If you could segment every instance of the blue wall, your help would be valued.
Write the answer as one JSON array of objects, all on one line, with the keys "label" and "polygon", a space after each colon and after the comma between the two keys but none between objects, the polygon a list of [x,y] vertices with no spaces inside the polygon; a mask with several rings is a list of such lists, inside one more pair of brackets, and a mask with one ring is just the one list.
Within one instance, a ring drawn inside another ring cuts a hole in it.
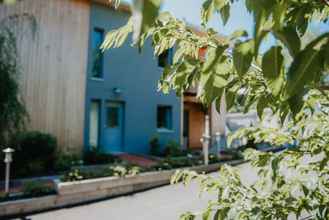
[{"label": "blue wall", "polygon": [[[160,141],[162,145],[171,140],[175,140],[179,143],[180,135],[180,116],[181,108],[180,99],[173,93],[165,95],[157,91],[157,84],[163,68],[158,67],[157,59],[153,54],[153,50],[150,43],[145,46],[141,55],[136,48],[132,48],[130,39],[120,48],[107,51],[104,55],[104,74],[103,81],[91,79],[92,53],[91,43],[93,39],[92,32],[94,28],[103,28],[105,32],[124,25],[128,19],[129,15],[125,13],[112,10],[101,5],[93,4],[91,9],[90,34],[87,88],[85,128],[85,145],[88,146],[89,140],[89,113],[90,103],[92,99],[97,99],[102,100],[101,122],[100,129],[100,136],[102,136],[102,129],[105,125],[104,119],[105,115],[104,108],[106,101],[120,101],[124,102],[125,113],[124,120],[124,126],[123,151],[131,153],[141,153],[145,154],[149,153],[149,141],[152,136],[156,134],[160,137]],[[168,105],[172,106],[173,112],[173,130],[166,132],[157,132],[157,105]],[[120,96],[113,94],[113,88],[119,88],[123,91]]]}]

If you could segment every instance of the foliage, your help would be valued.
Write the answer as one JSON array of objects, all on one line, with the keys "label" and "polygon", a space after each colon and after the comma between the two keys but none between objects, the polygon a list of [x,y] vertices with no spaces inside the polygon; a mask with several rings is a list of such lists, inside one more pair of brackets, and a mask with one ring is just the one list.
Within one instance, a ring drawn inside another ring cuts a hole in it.
[{"label": "foliage", "polygon": [[[262,142],[266,141],[278,146],[287,143],[295,143],[299,147],[293,148],[289,148],[279,154],[268,152],[260,152],[250,149],[245,152],[245,159],[250,160],[251,164],[258,173],[259,179],[251,185],[243,182],[237,171],[230,167],[226,166],[222,167],[219,173],[219,178],[212,178],[208,176],[187,172],[181,172],[177,173],[173,180],[175,182],[182,181],[187,184],[192,179],[196,179],[202,182],[201,187],[203,191],[218,193],[218,200],[210,202],[207,208],[203,213],[206,214],[211,213],[215,215],[221,215],[223,219],[287,219],[290,214],[297,219],[307,216],[312,216],[312,219],[329,219],[329,168],[329,150],[328,146],[329,140],[329,134],[328,130],[329,122],[328,108],[313,111],[309,108],[303,108],[304,111],[297,115],[299,121],[292,123],[288,123],[280,129],[271,129],[249,128],[243,129],[240,133],[248,134],[258,142]],[[309,103],[314,101],[314,96],[309,98],[305,101]],[[329,104],[326,100],[323,104]]]},{"label": "foliage", "polygon": [[77,168],[70,170],[69,172],[65,173],[63,177],[61,177],[61,181],[68,182],[80,181],[84,179],[87,175],[83,173],[82,173],[80,169],[75,169]]},{"label": "foliage", "polygon": [[[301,40],[311,22],[316,21],[325,22],[329,14],[329,8],[325,0],[297,2],[293,0],[285,1],[274,0],[260,1],[247,0],[245,3],[248,10],[253,16],[255,21],[254,33],[249,37],[245,30],[238,30],[226,37],[218,37],[218,33],[206,25],[214,14],[219,13],[224,24],[228,21],[232,4],[237,1],[221,0],[206,0],[202,8],[202,24],[205,32],[201,34],[188,26],[184,22],[174,18],[169,13],[165,12],[156,17],[153,11],[143,11],[148,5],[132,10],[140,10],[140,17],[147,19],[147,27],[140,33],[134,29],[138,19],[134,14],[125,27],[111,31],[106,38],[102,47],[104,50],[113,46],[118,47],[122,45],[127,38],[129,33],[139,34],[139,42],[138,47],[142,46],[146,39],[150,39],[154,46],[154,54],[158,55],[170,48],[176,47],[173,64],[164,69],[159,86],[165,93],[174,88],[178,94],[182,94],[186,89],[196,84],[200,87],[198,97],[206,106],[215,101],[219,104],[221,96],[225,94],[228,104],[228,108],[232,107],[238,95],[242,90],[246,98],[243,109],[247,112],[251,105],[257,105],[258,114],[262,116],[264,108],[268,107],[279,114],[283,121],[290,112],[295,116],[301,109],[304,103],[303,96],[312,89],[322,89],[322,77],[328,69],[329,63],[326,55],[329,47],[329,33],[325,33],[318,36],[306,45],[302,45]],[[260,57],[259,48],[268,36],[275,38],[275,44]],[[203,48],[207,48],[206,60],[199,59],[199,51]],[[289,51],[288,57],[283,55],[284,50]],[[145,1],[145,4],[151,4],[158,1]]]},{"label": "foliage", "polygon": [[55,157],[55,153],[57,146],[57,142],[55,137],[50,134],[48,134],[36,131],[29,132],[22,132],[16,135],[11,145],[16,147],[14,155],[13,166],[15,171],[14,174],[18,176],[29,176],[46,174],[51,173],[54,169]]},{"label": "foliage", "polygon": [[55,192],[54,188],[45,184],[44,182],[34,180],[36,181],[30,181],[24,182],[23,187],[23,192],[24,196],[29,197],[37,197],[52,194]]},{"label": "foliage", "polygon": [[97,149],[93,149],[85,152],[83,156],[83,161],[85,165],[90,165],[103,164],[107,164],[115,162],[117,160],[119,160],[116,157],[110,154],[107,154],[103,153]]},{"label": "foliage", "polygon": [[172,140],[168,142],[165,147],[164,152],[165,156],[170,157],[175,157],[182,156],[186,155],[186,152],[182,150],[180,144],[175,141],[176,140]]},{"label": "foliage", "polygon": [[54,169],[57,171],[64,171],[69,170],[72,166],[76,166],[83,165],[83,161],[79,155],[73,154],[68,154],[58,153],[56,157],[55,166],[54,164]]},{"label": "foliage", "polygon": [[159,156],[161,155],[161,151],[160,147],[159,138],[158,136],[154,136],[150,139],[149,143],[150,147],[150,154],[155,156]]},{"label": "foliage", "polygon": [[190,167],[200,165],[204,164],[203,163],[203,161],[201,157],[194,157],[191,155],[192,156],[184,157],[169,157],[165,159],[156,165],[152,167],[152,169],[157,170],[168,170],[186,167]]},{"label": "foliage", "polygon": [[[311,42],[301,42],[312,22],[327,22],[329,15],[329,2],[325,0],[304,1],[290,0],[248,0],[242,1],[254,19],[253,33],[249,35],[245,30],[237,30],[227,37],[219,37],[217,32],[207,26],[214,14],[219,14],[223,25],[230,19],[230,9],[238,0],[205,0],[201,10],[203,33],[197,31],[165,12],[156,16],[158,6],[146,11],[147,5],[157,1],[133,1],[146,3],[133,8],[140,13],[133,13],[133,17],[124,28],[112,31],[103,44],[103,49],[111,48],[107,42],[114,42],[114,36],[121,36],[120,41],[115,46],[121,46],[131,31],[140,38],[136,46],[140,48],[148,38],[154,46],[154,54],[157,56],[167,49],[176,47],[173,64],[165,68],[158,87],[166,93],[173,89],[179,95],[192,86],[198,86],[198,97],[206,106],[216,101],[218,108],[222,95],[226,98],[228,110],[242,93],[245,98],[241,104],[246,113],[251,106],[256,106],[258,116],[262,117],[265,108],[269,108],[281,121],[283,128],[279,130],[256,128],[236,135],[246,134],[254,142],[268,142],[275,146],[291,142],[298,147],[276,154],[248,150],[244,155],[258,170],[259,179],[256,184],[248,185],[240,179],[239,174],[230,166],[223,166],[217,178],[186,172],[179,172],[172,182],[183,180],[184,184],[194,179],[200,180],[202,191],[216,192],[218,199],[209,203],[205,211],[201,214],[203,219],[286,219],[291,215],[297,218],[308,213],[314,219],[329,219],[329,195],[328,146],[329,140],[328,127],[329,123],[328,110],[324,110],[328,105],[328,93],[324,89],[324,79],[328,78],[329,68],[329,31],[317,35]],[[259,49],[268,37],[274,38],[274,45],[261,55]],[[195,213],[187,212],[180,219],[195,219]],[[206,59],[200,59],[199,52],[203,48],[207,49]],[[285,121],[294,121],[287,127]],[[136,30],[135,25],[146,28]]]},{"label": "foliage", "polygon": [[139,173],[144,171],[142,168],[134,165],[123,163],[119,164],[114,164],[104,167],[99,167],[90,169],[87,167],[83,167],[73,168],[69,171],[65,173],[63,177],[62,176],[61,181],[68,182],[80,181],[86,179],[100,178],[105,177],[109,177],[113,176],[120,177],[133,176],[139,174]]},{"label": "foliage", "polygon": [[11,31],[8,23],[10,23],[8,19],[4,19],[0,21],[0,142],[1,146],[7,145],[9,141],[16,132],[22,130],[24,127],[27,114],[24,104],[21,98],[20,93],[18,81],[19,76],[21,72],[20,67],[18,63],[18,56],[16,42],[16,38],[13,32]]}]

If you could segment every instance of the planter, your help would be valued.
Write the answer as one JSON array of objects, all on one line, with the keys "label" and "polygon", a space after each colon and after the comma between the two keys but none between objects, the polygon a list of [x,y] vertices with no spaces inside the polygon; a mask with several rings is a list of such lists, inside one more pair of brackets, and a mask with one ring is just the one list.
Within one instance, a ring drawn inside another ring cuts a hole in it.
[{"label": "planter", "polygon": [[[138,192],[160,186],[165,185],[170,183],[171,176],[175,173],[176,170],[170,170],[168,171],[163,171],[143,173],[135,176],[129,176],[121,178],[117,177],[111,177],[92,179],[73,182],[58,182],[56,185],[57,195],[54,195],[36,198],[0,203],[0,217],[7,216],[14,216],[21,215],[53,209],[76,205],[122,195],[130,194]],[[217,164],[205,165],[193,167],[181,168],[207,173],[217,171],[223,163],[219,163]],[[243,163],[242,159],[237,161],[233,161],[227,162],[227,164],[236,165]]]},{"label": "planter", "polygon": [[132,189],[137,185],[140,187],[144,185],[153,187],[169,183],[171,177],[175,171],[160,171],[158,172],[154,172],[142,173],[138,175],[133,176],[121,177],[122,178],[116,177],[109,177],[93,179],[84,180],[75,182],[69,182],[61,183],[61,182],[57,184],[57,191],[59,195],[67,195],[72,194],[85,193],[98,190],[103,190],[101,191],[108,190],[107,196],[111,196],[117,189],[120,191],[120,189],[127,188],[126,193],[129,193],[128,187]]}]

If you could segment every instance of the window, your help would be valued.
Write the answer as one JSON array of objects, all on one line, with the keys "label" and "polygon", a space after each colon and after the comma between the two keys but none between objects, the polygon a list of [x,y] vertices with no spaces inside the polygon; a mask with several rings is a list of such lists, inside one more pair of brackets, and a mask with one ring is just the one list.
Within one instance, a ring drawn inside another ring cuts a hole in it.
[{"label": "window", "polygon": [[159,55],[158,60],[158,66],[160,67],[164,67],[168,65],[171,65],[172,63],[173,52],[172,48],[170,49],[169,49],[165,51],[161,54]]},{"label": "window", "polygon": [[109,106],[107,109],[107,121],[106,123],[108,128],[114,128],[119,127],[119,107],[117,106]]},{"label": "window", "polygon": [[172,130],[172,107],[170,106],[158,106],[157,109],[157,128],[159,129]]},{"label": "window", "polygon": [[97,147],[99,143],[99,131],[100,125],[99,127],[100,119],[100,112],[101,102],[98,100],[92,100],[90,107],[90,117],[89,137],[89,146],[92,147]]},{"label": "window", "polygon": [[92,61],[93,59],[92,68],[92,77],[95,78],[102,78],[103,76],[103,53],[100,48],[101,44],[103,43],[104,37],[104,31],[103,29],[95,28],[93,32],[92,41]]}]

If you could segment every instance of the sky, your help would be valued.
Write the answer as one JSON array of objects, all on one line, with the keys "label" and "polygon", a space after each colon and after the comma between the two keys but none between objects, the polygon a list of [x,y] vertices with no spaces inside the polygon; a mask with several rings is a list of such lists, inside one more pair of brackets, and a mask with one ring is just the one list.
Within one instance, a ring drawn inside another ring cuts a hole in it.
[{"label": "sky", "polygon": [[[209,26],[215,29],[219,34],[224,35],[228,35],[239,29],[245,29],[251,36],[253,29],[253,20],[252,16],[248,13],[243,1],[238,1],[232,5],[231,10],[231,15],[228,22],[224,27],[223,25],[219,16],[220,15],[214,15],[212,20],[209,22]],[[181,19],[194,26],[201,26],[201,13],[200,11],[204,0],[163,0],[162,11],[168,11],[177,18]],[[315,24],[315,23],[311,25],[311,29],[316,33],[321,33],[329,31],[329,24]],[[270,37],[263,42],[259,52],[263,52],[270,47],[274,42],[274,38]],[[125,2],[131,3],[133,0],[125,0]]]},{"label": "sky", "polygon": [[[252,17],[247,11],[242,1],[238,1],[240,2],[234,4],[231,10],[231,18],[228,23],[224,27],[223,25],[219,17],[220,16],[214,16],[212,20],[210,21],[209,26],[213,28],[219,32],[219,33],[224,35],[228,35],[237,29],[246,29],[250,34],[252,30]],[[197,26],[201,26],[201,14],[200,10],[204,0],[164,0],[162,7],[162,11],[168,11],[172,14],[177,18],[181,19],[192,25]],[[126,2],[131,3],[133,0],[126,0]]]}]

